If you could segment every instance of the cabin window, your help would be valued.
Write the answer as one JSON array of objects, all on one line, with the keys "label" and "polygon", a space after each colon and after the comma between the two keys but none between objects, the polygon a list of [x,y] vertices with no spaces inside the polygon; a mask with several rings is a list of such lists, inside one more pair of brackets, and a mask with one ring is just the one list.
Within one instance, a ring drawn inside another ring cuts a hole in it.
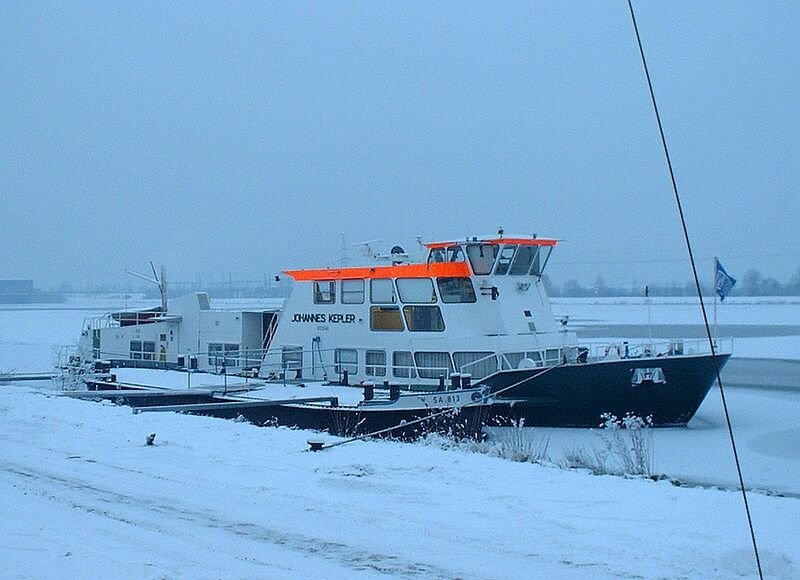
[{"label": "cabin window", "polygon": [[502,369],[517,369],[525,356],[525,352],[508,352],[502,354]]},{"label": "cabin window", "polygon": [[374,304],[392,304],[397,302],[397,300],[394,285],[391,279],[373,279],[370,281],[371,295],[371,302]]},{"label": "cabin window", "polygon": [[239,367],[239,344],[208,343],[208,364],[214,367],[215,371],[222,367]]},{"label": "cabin window", "polygon": [[444,331],[445,327],[439,306],[404,306],[403,311],[407,326],[409,331],[418,332],[437,332]]},{"label": "cabin window", "polygon": [[383,306],[372,306],[370,310],[370,329],[374,331],[403,331],[404,327],[399,307]]},{"label": "cabin window", "polygon": [[400,378],[416,378],[416,372],[412,353],[407,351],[395,351],[393,354],[393,376]]},{"label": "cabin window", "polygon": [[436,296],[431,278],[397,278],[397,286],[401,301],[404,303],[436,303]]},{"label": "cabin window", "polygon": [[355,280],[342,280],[341,285],[341,304],[360,304],[364,303],[364,295],[365,293],[364,280],[360,279]]},{"label": "cabin window", "polygon": [[537,246],[525,245],[520,245],[509,271],[509,275],[527,275],[529,272],[533,261],[538,249]]},{"label": "cabin window", "polygon": [[331,304],[335,303],[335,281],[331,280],[325,281],[314,281],[314,287],[313,300],[315,304]]},{"label": "cabin window", "polygon": [[526,354],[527,358],[529,358],[534,361],[535,366],[539,367],[543,366],[541,354],[536,351],[532,351],[534,352],[527,352]]},{"label": "cabin window", "polygon": [[225,356],[224,361],[226,367],[239,367],[239,352],[240,344],[224,344],[224,352]]},{"label": "cabin window", "polygon": [[474,379],[478,380],[484,378],[497,371],[497,356],[492,352],[453,352],[453,360],[455,367],[459,372],[471,374]]},{"label": "cabin window", "polygon": [[130,342],[130,358],[134,360],[155,360],[155,341],[143,341],[135,340]]},{"label": "cabin window", "polygon": [[414,355],[416,364],[420,378],[436,379],[440,376],[448,377],[452,370],[452,365],[449,352],[416,352]]},{"label": "cabin window", "polygon": [[517,248],[517,245],[506,245],[501,249],[495,270],[495,275],[503,275],[507,274]]},{"label": "cabin window", "polygon": [[472,282],[468,277],[455,277],[453,278],[438,278],[437,283],[442,302],[447,303],[471,303],[476,302],[476,296]]},{"label": "cabin window", "polygon": [[302,368],[302,363],[303,351],[302,347],[296,346],[284,346],[282,349],[282,358],[281,362],[284,369],[294,370]]},{"label": "cabin window", "polygon": [[208,343],[208,364],[216,369],[218,367],[222,366],[223,362],[223,345],[218,343]]},{"label": "cabin window", "polygon": [[367,350],[365,354],[366,375],[369,376],[382,377],[386,375],[386,351]]},{"label": "cabin window", "polygon": [[346,370],[350,374],[356,374],[358,371],[358,352],[354,349],[335,349],[334,354],[334,371],[340,375]]},{"label": "cabin window", "polygon": [[486,275],[490,274],[498,252],[498,246],[493,244],[468,244],[466,250],[474,275]]}]

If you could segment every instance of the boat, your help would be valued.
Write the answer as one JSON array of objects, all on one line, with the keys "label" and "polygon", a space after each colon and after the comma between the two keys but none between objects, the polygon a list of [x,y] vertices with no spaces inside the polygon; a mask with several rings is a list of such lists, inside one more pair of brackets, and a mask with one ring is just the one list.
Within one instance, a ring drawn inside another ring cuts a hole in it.
[{"label": "boat", "polygon": [[[214,311],[205,293],[191,294],[138,315],[114,313],[86,324],[79,346],[83,358],[111,360],[114,366],[151,366],[253,376],[286,384],[316,382],[401,388],[405,392],[438,392],[487,387],[493,398],[492,418],[534,425],[570,427],[596,427],[604,414],[648,416],[656,426],[683,426],[692,418],[715,380],[715,367],[708,343],[679,339],[612,344],[580,342],[565,320],[554,317],[542,278],[558,239],[529,235],[506,236],[501,229],[497,234],[421,244],[425,258],[414,263],[399,245],[372,265],[284,271],[294,282],[291,294],[280,308],[242,311]],[[731,354],[720,341],[716,346],[717,363],[721,369]]]}]

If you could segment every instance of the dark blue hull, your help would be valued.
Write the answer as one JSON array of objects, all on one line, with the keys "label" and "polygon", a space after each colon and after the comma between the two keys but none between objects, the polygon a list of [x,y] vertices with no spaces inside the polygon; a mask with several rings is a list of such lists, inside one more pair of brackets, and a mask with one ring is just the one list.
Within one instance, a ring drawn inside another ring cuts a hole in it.
[{"label": "dark blue hull", "polygon": [[[694,415],[716,379],[712,355],[686,355],[681,356],[621,359],[560,366],[547,369],[536,368],[501,372],[486,378],[482,383],[491,387],[498,395],[493,414],[496,418],[505,417],[509,420],[524,420],[526,425],[568,427],[597,427],[602,421],[600,416],[607,412],[622,418],[627,412],[643,417],[651,416],[655,426],[685,426]],[[716,355],[720,371],[731,355]],[[526,381],[516,387],[502,391],[522,381]]]}]

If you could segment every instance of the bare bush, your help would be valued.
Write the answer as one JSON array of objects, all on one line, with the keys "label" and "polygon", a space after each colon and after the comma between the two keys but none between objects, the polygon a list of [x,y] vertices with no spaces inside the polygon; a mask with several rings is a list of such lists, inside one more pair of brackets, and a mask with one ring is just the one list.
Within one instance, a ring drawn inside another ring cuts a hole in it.
[{"label": "bare bush", "polygon": [[602,446],[599,450],[593,446],[585,447],[573,447],[565,452],[562,466],[569,468],[585,468],[596,474],[643,476],[648,477],[652,475],[654,470],[654,458],[651,428],[653,418],[649,416],[644,418],[628,413],[621,419],[611,413],[606,413],[601,416],[604,422],[599,425],[602,430],[598,432]]},{"label": "bare bush", "polygon": [[478,453],[517,462],[542,464],[550,463],[549,450],[550,437],[539,437],[537,432],[531,428],[524,428],[524,419],[517,422],[512,422],[511,426],[503,430],[502,434],[495,439],[455,438],[448,436],[431,434],[425,437],[425,443],[447,448],[452,448],[473,453]]}]

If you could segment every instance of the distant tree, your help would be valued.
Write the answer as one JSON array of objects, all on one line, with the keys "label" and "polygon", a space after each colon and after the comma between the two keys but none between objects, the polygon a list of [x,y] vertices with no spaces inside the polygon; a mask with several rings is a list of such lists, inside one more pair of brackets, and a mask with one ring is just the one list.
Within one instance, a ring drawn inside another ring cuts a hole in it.
[{"label": "distant tree", "polygon": [[754,269],[750,269],[745,274],[741,283],[741,294],[748,296],[756,296],[761,295],[760,292],[762,281],[762,276],[760,272]]},{"label": "distant tree", "polygon": [[548,275],[542,275],[542,281],[543,285],[548,296],[559,296],[561,293],[560,288],[554,285],[552,281]]},{"label": "distant tree", "polygon": [[576,297],[587,296],[588,294],[587,290],[582,286],[575,279],[569,279],[562,287],[562,295],[566,297]]},{"label": "distant tree", "polygon": [[800,266],[797,270],[791,277],[787,285],[787,294],[792,295],[800,295]]}]

